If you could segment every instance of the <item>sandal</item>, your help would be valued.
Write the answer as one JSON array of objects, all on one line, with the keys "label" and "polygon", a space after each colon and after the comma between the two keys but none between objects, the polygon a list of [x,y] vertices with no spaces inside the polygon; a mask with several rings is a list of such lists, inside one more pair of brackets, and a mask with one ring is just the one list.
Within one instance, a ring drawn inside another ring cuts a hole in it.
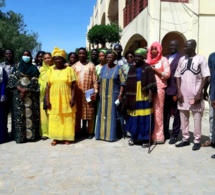
[{"label": "sandal", "polygon": [[214,148],[215,144],[210,141],[207,141],[200,146],[205,147],[212,147],[213,146]]},{"label": "sandal", "polygon": [[45,136],[43,136],[42,135],[41,140],[47,140],[49,138]]},{"label": "sandal", "polygon": [[52,146],[54,146],[58,144],[57,140],[53,140],[51,143]]},{"label": "sandal", "polygon": [[149,143],[143,143],[142,146],[142,148],[148,148],[149,147]]},{"label": "sandal", "polygon": [[65,141],[65,143],[64,141],[65,145],[70,145],[72,143],[69,141]]},{"label": "sandal", "polygon": [[133,146],[134,144],[134,143],[133,139],[129,139],[128,144],[128,145]]}]

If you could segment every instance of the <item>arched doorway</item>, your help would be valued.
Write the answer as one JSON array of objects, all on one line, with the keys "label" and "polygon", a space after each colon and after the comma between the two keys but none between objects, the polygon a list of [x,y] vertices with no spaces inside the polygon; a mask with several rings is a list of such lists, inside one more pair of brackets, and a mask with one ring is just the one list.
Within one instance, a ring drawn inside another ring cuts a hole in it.
[{"label": "arched doorway", "polygon": [[135,51],[136,49],[141,47],[144,48],[142,47],[147,47],[147,42],[144,38],[144,37],[139,34],[135,34],[128,40],[127,44],[126,44],[124,49],[123,51],[124,55],[126,51],[131,50]]},{"label": "arched doorway", "polygon": [[108,9],[108,13],[107,15],[109,19],[109,23],[116,22],[118,22],[118,0],[110,0]]},{"label": "arched doorway", "polygon": [[163,53],[163,55],[167,55],[169,51],[168,52],[169,48],[169,44],[171,40],[178,40],[179,44],[179,50],[183,55],[184,53],[184,43],[186,42],[186,38],[182,33],[175,31],[174,32],[170,32],[165,35],[162,41]]}]

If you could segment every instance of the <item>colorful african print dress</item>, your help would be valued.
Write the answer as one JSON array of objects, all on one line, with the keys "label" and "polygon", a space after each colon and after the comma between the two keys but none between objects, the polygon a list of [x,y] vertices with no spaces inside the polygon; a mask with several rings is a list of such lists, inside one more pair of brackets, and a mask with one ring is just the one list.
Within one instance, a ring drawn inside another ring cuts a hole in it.
[{"label": "colorful african print dress", "polygon": [[79,61],[78,61],[71,67],[75,72],[77,77],[77,81],[75,89],[75,96],[78,97],[76,100],[77,111],[76,116],[76,132],[79,132],[81,128],[81,119],[86,120],[88,120],[88,134],[92,134],[94,129],[95,111],[95,101],[87,102],[85,96],[85,91],[94,88],[96,94],[98,91],[98,85],[96,73],[95,66],[93,63],[89,62],[88,63],[84,65]]},{"label": "colorful african print dress", "polygon": [[72,82],[76,81],[76,76],[74,71],[71,67],[67,67],[61,70],[55,70],[54,67],[51,67],[50,72],[49,81],[48,79],[48,84],[50,88],[50,97],[51,109],[48,110],[49,118],[49,138],[57,140],[62,140],[73,141],[75,138],[75,122],[76,106],[71,107],[70,104],[71,98],[71,92]]},{"label": "colorful african print dress", "polygon": [[[38,80],[39,72],[35,71],[35,75],[31,77],[28,75],[24,74],[16,67],[15,66],[10,76],[7,87],[10,88],[13,94],[12,101],[12,133],[16,143],[21,143],[27,140],[33,141],[37,139],[38,139],[39,133],[39,121],[40,117],[39,106],[39,87]],[[22,100],[20,96],[20,92],[17,88],[17,86],[27,89],[28,91],[25,96]],[[28,65],[30,66],[28,67],[32,66],[34,65]]]},{"label": "colorful african print dress", "polygon": [[136,69],[137,80],[136,87],[136,96],[135,109],[131,111],[132,110],[127,110],[128,115],[126,123],[126,131],[130,132],[133,140],[143,140],[141,141],[149,140],[149,135],[150,127],[153,132],[153,110],[152,105],[148,100],[148,96],[144,95],[142,92],[141,81],[142,67]]},{"label": "colorful african print dress", "polygon": [[95,133],[95,138],[98,139],[109,141],[116,141],[118,138],[118,131],[120,131],[120,126],[118,126],[122,124],[123,119],[121,115],[119,113],[116,105],[115,102],[117,99],[120,92],[120,86],[125,85],[125,78],[122,70],[120,66],[118,65],[117,65],[113,68],[108,68],[108,65],[104,65],[101,70],[100,85],[100,102],[98,110],[98,115]]}]

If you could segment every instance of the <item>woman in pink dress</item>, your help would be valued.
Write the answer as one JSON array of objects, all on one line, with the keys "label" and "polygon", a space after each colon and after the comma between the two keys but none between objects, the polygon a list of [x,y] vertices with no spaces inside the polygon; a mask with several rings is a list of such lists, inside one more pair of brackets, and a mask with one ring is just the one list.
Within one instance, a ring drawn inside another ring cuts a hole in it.
[{"label": "woman in pink dress", "polygon": [[163,113],[164,101],[165,93],[166,81],[170,76],[170,66],[168,61],[166,57],[162,56],[162,47],[160,43],[158,42],[154,42],[150,47],[148,52],[147,59],[148,64],[150,64],[155,74],[157,85],[157,94],[154,98],[154,103],[153,107],[154,111],[154,129],[152,137],[152,140],[156,142],[161,144],[165,142],[164,138],[163,119]]}]

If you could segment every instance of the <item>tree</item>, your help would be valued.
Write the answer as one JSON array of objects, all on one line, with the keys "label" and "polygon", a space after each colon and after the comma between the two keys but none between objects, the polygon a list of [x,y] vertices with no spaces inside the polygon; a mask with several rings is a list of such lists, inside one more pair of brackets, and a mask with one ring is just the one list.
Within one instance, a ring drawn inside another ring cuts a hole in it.
[{"label": "tree", "polygon": [[95,25],[88,31],[87,36],[88,41],[92,44],[97,44],[95,45],[101,44],[104,48],[106,43],[111,43],[118,42],[120,41],[122,29],[118,26],[118,24],[114,22],[115,23],[113,23],[106,25]]},{"label": "tree", "polygon": [[108,31],[107,38],[107,42],[112,43],[119,42],[121,38],[122,29],[118,26],[118,24],[114,22],[115,23],[112,23],[107,25],[108,29],[109,33]]},{"label": "tree", "polygon": [[5,0],[0,0],[0,7],[4,7],[5,5]]},{"label": "tree", "polygon": [[107,30],[107,26],[105,25],[96,25],[92,27],[88,32],[87,36],[88,40],[90,43],[98,45],[99,44],[105,45],[106,41],[107,43],[107,38],[106,34]]},{"label": "tree", "polygon": [[[23,20],[23,16],[20,14],[15,13],[11,11],[4,13],[0,10],[0,31],[1,51],[3,52],[5,49],[10,48],[14,50],[15,54],[15,60],[18,62],[24,50],[29,50],[34,53],[35,49],[39,50],[41,47],[41,43],[37,42],[38,36],[38,34],[33,32],[28,32],[26,29],[26,25]],[[3,56],[1,54],[0,59],[1,60],[3,60]]]}]

